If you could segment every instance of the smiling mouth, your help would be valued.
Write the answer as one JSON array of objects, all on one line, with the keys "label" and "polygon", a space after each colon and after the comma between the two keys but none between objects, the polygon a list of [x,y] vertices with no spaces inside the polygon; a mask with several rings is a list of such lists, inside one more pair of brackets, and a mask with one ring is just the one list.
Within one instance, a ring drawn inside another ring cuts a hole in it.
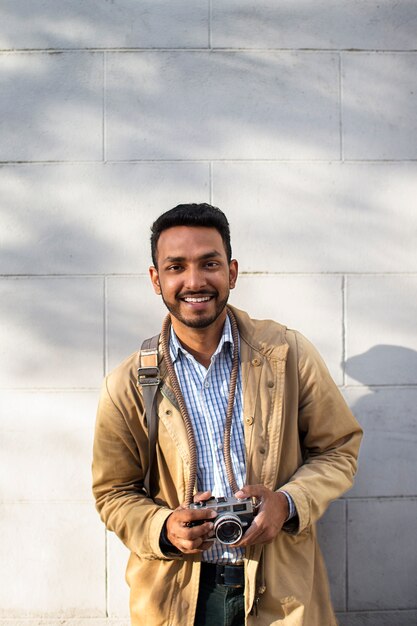
[{"label": "smiling mouth", "polygon": [[200,304],[205,303],[210,301],[216,297],[217,293],[213,292],[203,292],[205,291],[197,293],[178,293],[177,299],[189,304]]},{"label": "smiling mouth", "polygon": [[182,298],[185,302],[192,303],[200,303],[207,302],[213,298],[213,296],[204,296],[198,297],[189,296]]}]

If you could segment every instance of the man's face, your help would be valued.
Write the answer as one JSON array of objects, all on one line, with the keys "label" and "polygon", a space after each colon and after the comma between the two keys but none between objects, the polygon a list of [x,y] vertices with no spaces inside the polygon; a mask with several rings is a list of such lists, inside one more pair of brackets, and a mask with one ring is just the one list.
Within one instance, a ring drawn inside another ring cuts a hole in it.
[{"label": "man's face", "polygon": [[150,274],[155,292],[161,295],[165,304],[173,317],[187,327],[198,328],[206,328],[220,317],[224,317],[230,289],[234,287],[237,277],[237,261],[233,260],[229,264],[221,235],[215,228],[201,227],[176,226],[161,232],[156,249],[158,268],[150,267]]}]

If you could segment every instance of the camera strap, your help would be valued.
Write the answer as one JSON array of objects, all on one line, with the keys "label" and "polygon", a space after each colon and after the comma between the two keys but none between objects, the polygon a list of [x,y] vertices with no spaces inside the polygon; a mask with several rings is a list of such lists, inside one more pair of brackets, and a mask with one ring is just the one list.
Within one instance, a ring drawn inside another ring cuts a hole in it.
[{"label": "camera strap", "polygon": [[[169,352],[168,341],[169,341],[170,315],[167,315],[163,323],[162,333],[144,341],[139,352],[139,363],[137,385],[141,387],[145,406],[145,411],[148,429],[148,467],[144,477],[144,488],[148,496],[150,496],[150,479],[152,466],[155,456],[159,417],[157,413],[155,399],[161,380],[158,359],[158,345],[161,338],[162,351],[171,382],[176,402],[183,418],[187,434],[190,456],[190,475],[184,499],[188,507],[193,500],[193,494],[196,481],[197,467],[197,450],[193,428]],[[235,392],[239,368],[238,333],[237,323],[232,311],[228,308],[227,312],[231,323],[234,346],[233,362],[229,386],[229,395],[224,436],[224,458],[227,477],[233,493],[239,490],[234,475],[230,453],[230,442]]]},{"label": "camera strap", "polygon": [[155,399],[158,388],[161,381],[158,360],[158,346],[160,334],[143,341],[139,354],[139,361],[137,385],[141,387],[145,406],[145,412],[148,429],[148,467],[144,479],[144,488],[148,496],[150,496],[150,480],[151,470],[155,455],[158,426],[158,416]]},{"label": "camera strap", "polygon": [[[169,345],[169,337],[171,322],[170,315],[167,315],[163,323],[161,337],[161,342],[162,350],[168,373],[175,396],[186,428],[190,458],[190,473],[184,499],[187,507],[193,502],[194,487],[195,489],[197,474],[197,451],[192,422],[188,413],[187,407],[183,397],[178,379],[170,356]],[[226,414],[223,449],[226,473],[232,492],[236,493],[239,489],[234,475],[230,451],[231,428],[232,424],[235,393],[239,369],[239,352],[238,348],[239,334],[236,319],[231,309],[228,307],[227,312],[230,320],[234,345],[233,361],[229,384],[229,394]]]}]

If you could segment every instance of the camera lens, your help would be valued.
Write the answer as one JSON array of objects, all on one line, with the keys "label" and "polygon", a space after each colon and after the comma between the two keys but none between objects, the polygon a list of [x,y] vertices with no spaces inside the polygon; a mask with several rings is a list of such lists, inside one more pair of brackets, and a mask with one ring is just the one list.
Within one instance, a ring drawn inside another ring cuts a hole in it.
[{"label": "camera lens", "polygon": [[228,515],[225,515],[218,517],[214,524],[214,530],[217,538],[221,543],[231,545],[239,541],[243,534],[243,530],[242,525],[238,517],[232,514]]}]

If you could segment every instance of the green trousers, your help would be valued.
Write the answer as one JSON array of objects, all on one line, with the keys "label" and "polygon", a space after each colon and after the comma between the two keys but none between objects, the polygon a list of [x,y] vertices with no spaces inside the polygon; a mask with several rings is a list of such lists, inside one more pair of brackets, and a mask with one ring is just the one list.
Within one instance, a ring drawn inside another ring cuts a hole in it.
[{"label": "green trousers", "polygon": [[244,611],[244,588],[239,588],[227,587],[223,585],[219,585],[211,580],[204,580],[204,576],[201,576],[200,583],[198,601],[194,626],[244,626],[245,622]]}]

